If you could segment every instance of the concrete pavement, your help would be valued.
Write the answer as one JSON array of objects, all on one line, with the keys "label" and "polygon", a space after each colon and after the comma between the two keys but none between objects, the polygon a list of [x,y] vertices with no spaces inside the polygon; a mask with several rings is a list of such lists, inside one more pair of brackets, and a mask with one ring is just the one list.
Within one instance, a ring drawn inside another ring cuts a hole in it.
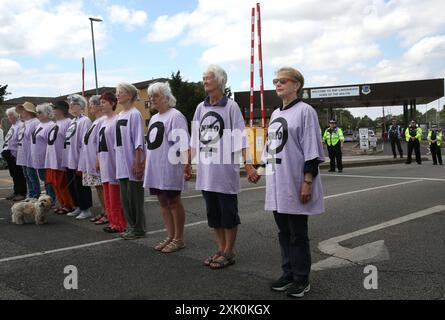
[{"label": "concrete pavement", "polygon": [[[264,180],[257,185],[248,184],[244,178],[242,184],[243,191],[239,196],[240,212],[242,223],[237,244],[237,264],[225,270],[214,271],[202,266],[202,260],[215,250],[212,231],[207,228],[203,198],[192,187],[184,194],[183,201],[187,212],[186,249],[170,255],[157,253],[151,248],[165,236],[158,205],[152,197],[147,196],[146,209],[148,235],[146,239],[130,242],[122,241],[103,233],[100,228],[85,221],[77,221],[67,217],[50,216],[49,224],[39,227],[33,225],[17,226],[10,224],[10,202],[0,200],[0,299],[209,299],[214,300],[287,299],[284,295],[270,292],[269,283],[280,275],[280,258],[276,229],[271,213],[264,211]],[[424,217],[346,240],[340,244],[350,249],[383,240],[389,255],[389,260],[363,262],[340,268],[315,271],[311,275],[312,291],[305,299],[445,299],[445,292],[443,242],[445,226],[445,212],[441,211]],[[445,170],[441,167],[433,167],[430,162],[421,166],[391,165],[346,169],[343,174],[329,174],[323,168],[322,177],[326,200],[326,214],[309,219],[313,264],[331,257],[317,247],[323,241],[400,218],[433,207],[444,205]],[[64,287],[64,268],[69,265],[77,266],[79,274],[79,290],[68,291]],[[378,269],[378,290],[366,290],[364,268],[371,264]],[[4,198],[9,192],[0,188],[0,197]],[[2,173],[0,179],[8,179]]]}]

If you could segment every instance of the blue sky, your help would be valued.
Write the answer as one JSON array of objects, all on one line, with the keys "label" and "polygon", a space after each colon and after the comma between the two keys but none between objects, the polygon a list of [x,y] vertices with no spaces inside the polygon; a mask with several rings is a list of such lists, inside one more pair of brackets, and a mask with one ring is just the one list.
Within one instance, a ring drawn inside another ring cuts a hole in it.
[{"label": "blue sky", "polygon": [[[25,96],[54,96],[80,90],[81,56],[86,58],[87,88],[94,88],[94,79],[89,16],[101,17],[105,21],[95,25],[99,86],[113,86],[122,81],[137,82],[159,77],[166,77],[179,69],[187,80],[198,81],[204,68],[211,63],[221,64],[228,72],[230,85],[234,91],[248,90],[250,42],[250,8],[257,2],[249,0],[228,0],[224,1],[204,0],[126,1],[104,0],[93,1],[19,0],[0,0],[0,83],[7,83],[12,97]],[[321,86],[445,77],[445,20],[437,14],[444,4],[439,0],[426,0],[421,2],[412,0],[381,0],[363,1],[341,0],[334,2],[318,0],[263,0],[263,39],[266,89],[270,89],[274,72],[279,66],[290,65],[299,68],[306,77],[307,86]],[[381,116],[382,110],[354,110],[355,115]],[[397,108],[392,108],[393,114],[401,111]],[[436,103],[426,107],[437,107]]]}]

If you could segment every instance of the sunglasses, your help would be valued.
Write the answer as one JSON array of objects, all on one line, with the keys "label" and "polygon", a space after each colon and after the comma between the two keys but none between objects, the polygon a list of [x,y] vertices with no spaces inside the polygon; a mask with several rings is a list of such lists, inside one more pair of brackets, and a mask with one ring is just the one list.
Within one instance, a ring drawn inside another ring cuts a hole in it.
[{"label": "sunglasses", "polygon": [[278,79],[273,79],[273,85],[275,85],[275,86],[279,83],[283,85],[287,84],[289,81],[292,82],[296,83],[298,81],[291,79],[285,78],[282,78]]}]

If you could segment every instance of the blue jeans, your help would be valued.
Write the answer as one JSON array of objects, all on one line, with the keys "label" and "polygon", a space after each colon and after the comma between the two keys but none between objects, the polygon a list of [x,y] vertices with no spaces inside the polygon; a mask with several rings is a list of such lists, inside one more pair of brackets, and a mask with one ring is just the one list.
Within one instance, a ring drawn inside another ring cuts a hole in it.
[{"label": "blue jeans", "polygon": [[33,198],[38,199],[40,196],[40,182],[38,176],[37,170],[34,169],[29,167],[23,167],[23,170],[27,186],[28,194],[26,195],[30,198]]},{"label": "blue jeans", "polygon": [[41,181],[44,181],[45,185],[45,189],[48,196],[50,196],[52,200],[53,205],[54,204],[56,200],[56,196],[54,191],[51,185],[46,183],[46,169],[39,169],[37,170]]}]

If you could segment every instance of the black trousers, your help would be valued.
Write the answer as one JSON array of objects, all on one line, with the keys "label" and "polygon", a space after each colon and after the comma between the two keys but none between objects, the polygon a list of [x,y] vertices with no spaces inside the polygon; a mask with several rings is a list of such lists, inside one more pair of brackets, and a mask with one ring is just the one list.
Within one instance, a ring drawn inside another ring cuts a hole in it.
[{"label": "black trousers", "polygon": [[27,190],[26,181],[24,175],[23,170],[21,166],[17,166],[16,161],[16,159],[12,154],[10,150],[6,150],[2,152],[2,155],[6,162],[7,162],[10,175],[12,177],[14,186],[13,187],[14,195],[26,196],[27,194]]},{"label": "black trousers", "polygon": [[82,176],[76,174],[76,170],[66,169],[68,181],[68,186],[70,194],[76,207],[79,207],[82,211],[88,209],[92,207],[92,192],[90,187],[83,186],[82,181]]},{"label": "black trousers", "polygon": [[329,146],[327,147],[329,155],[330,161],[330,168],[331,170],[335,170],[336,166],[337,166],[339,170],[343,170],[342,157],[341,144],[340,142],[336,144],[338,145],[333,146]]},{"label": "black trousers", "polygon": [[412,159],[412,155],[413,151],[414,150],[416,158],[416,162],[420,164],[421,164],[420,141],[416,139],[417,140],[413,141],[410,139],[408,143],[408,154],[407,163],[411,163]]},{"label": "black trousers", "polygon": [[308,216],[304,215],[297,215],[281,214],[274,211],[274,217],[279,230],[278,234],[281,251],[283,276],[289,279],[306,282],[307,280],[308,282],[311,269],[311,258],[310,245],[308,235]]},{"label": "black trousers", "polygon": [[391,139],[391,146],[394,157],[395,158],[397,157],[396,150],[396,145],[401,158],[403,157],[403,151],[400,140],[398,139]]},{"label": "black trousers", "polygon": [[436,144],[438,143],[432,143],[430,146],[431,154],[432,152],[433,163],[436,164],[439,162],[439,164],[443,164],[442,160],[441,147]]}]

